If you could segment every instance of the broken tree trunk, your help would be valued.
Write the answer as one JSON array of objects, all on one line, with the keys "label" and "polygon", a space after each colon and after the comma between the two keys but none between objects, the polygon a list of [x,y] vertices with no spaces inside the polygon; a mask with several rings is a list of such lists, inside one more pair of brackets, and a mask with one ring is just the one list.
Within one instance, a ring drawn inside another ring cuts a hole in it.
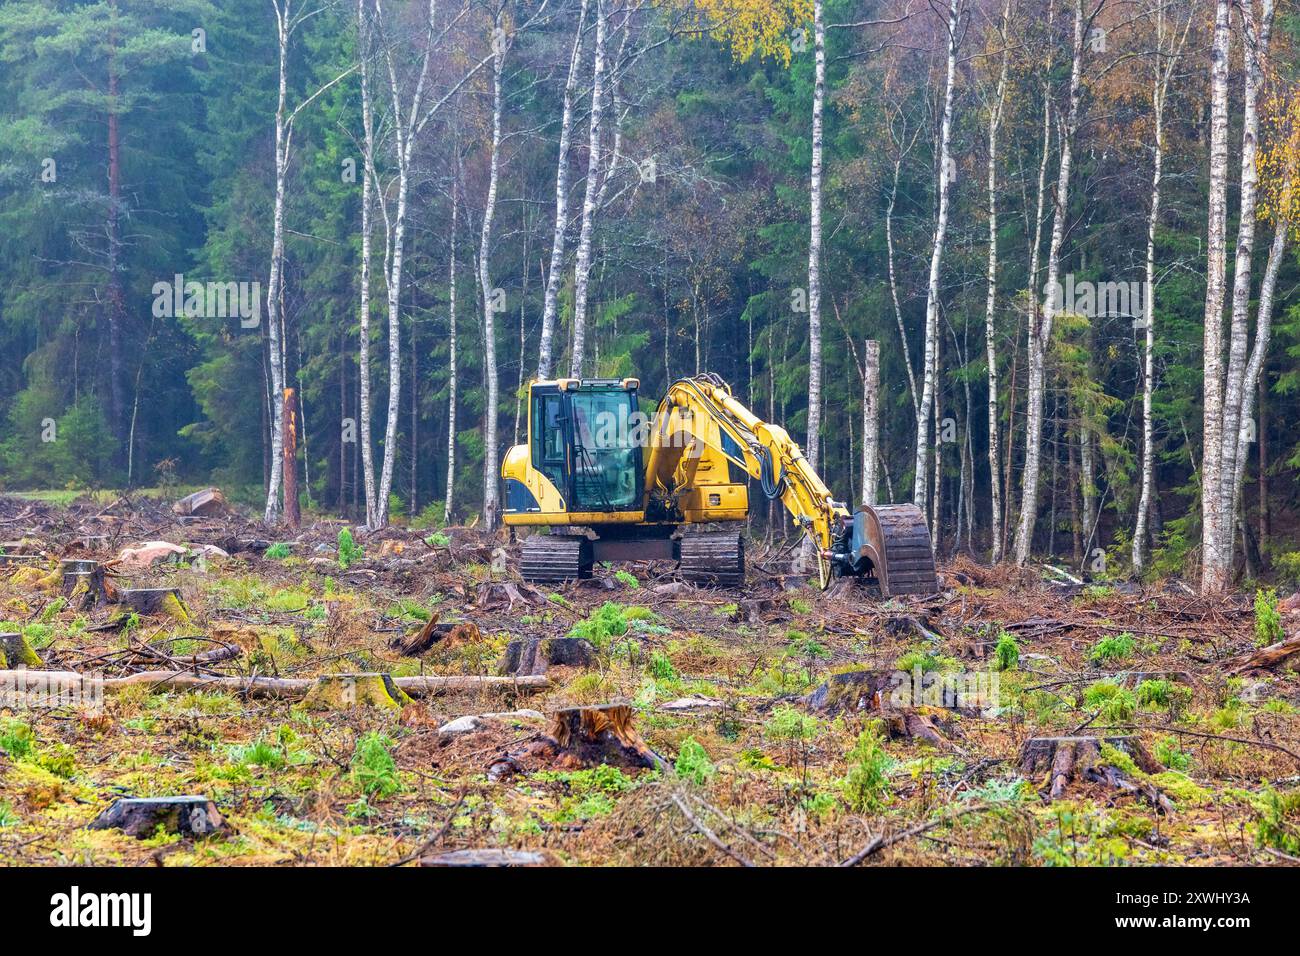
[{"label": "broken tree trunk", "polygon": [[482,637],[478,628],[473,622],[451,622],[439,623],[438,615],[434,614],[419,630],[409,635],[400,635],[389,640],[389,646],[405,656],[414,656],[423,653],[438,644],[448,647],[457,646],[463,643],[478,643]]},{"label": "broken tree trunk", "polygon": [[[537,736],[520,750],[497,753],[487,770],[488,779],[495,781],[514,773],[543,769],[578,769],[604,765],[627,769],[664,769],[668,763],[647,746],[632,724],[632,709],[628,704],[612,703],[566,708],[554,712],[549,735]],[[521,677],[517,680],[534,680],[546,678]]]},{"label": "broken tree trunk", "polygon": [[224,513],[227,509],[227,503],[222,492],[213,486],[189,495],[175,502],[172,509],[175,514],[185,516],[212,516]]},{"label": "broken tree trunk", "polygon": [[396,710],[412,702],[411,698],[398,687],[391,676],[385,673],[362,673],[325,675],[317,678],[303,700],[303,706],[308,709],[321,710],[337,710],[362,707]]},{"label": "broken tree trunk", "polygon": [[283,442],[284,522],[290,528],[299,528],[301,521],[301,515],[298,495],[297,474],[297,419],[294,387],[286,387],[283,392],[283,402],[282,417],[284,437]]},{"label": "broken tree trunk", "polygon": [[1225,675],[1230,676],[1257,670],[1273,670],[1300,655],[1300,633],[1247,655],[1225,671]]}]

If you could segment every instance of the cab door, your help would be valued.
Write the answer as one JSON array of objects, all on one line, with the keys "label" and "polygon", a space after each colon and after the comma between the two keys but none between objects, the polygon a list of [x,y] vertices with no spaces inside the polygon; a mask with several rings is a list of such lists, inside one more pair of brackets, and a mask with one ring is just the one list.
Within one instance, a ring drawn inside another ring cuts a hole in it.
[{"label": "cab door", "polygon": [[571,465],[570,456],[571,445],[566,396],[557,390],[552,392],[540,392],[535,389],[532,401],[530,429],[532,467],[546,476],[566,500],[571,499],[570,486]]}]

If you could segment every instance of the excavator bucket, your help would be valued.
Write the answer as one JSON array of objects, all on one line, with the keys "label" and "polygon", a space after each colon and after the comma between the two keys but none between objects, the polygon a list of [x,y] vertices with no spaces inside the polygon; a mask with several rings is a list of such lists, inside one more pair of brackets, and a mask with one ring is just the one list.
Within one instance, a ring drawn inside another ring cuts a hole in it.
[{"label": "excavator bucket", "polygon": [[853,517],[852,547],[857,557],[869,560],[884,597],[900,595],[929,595],[939,591],[930,535],[924,513],[914,504],[866,506]]}]

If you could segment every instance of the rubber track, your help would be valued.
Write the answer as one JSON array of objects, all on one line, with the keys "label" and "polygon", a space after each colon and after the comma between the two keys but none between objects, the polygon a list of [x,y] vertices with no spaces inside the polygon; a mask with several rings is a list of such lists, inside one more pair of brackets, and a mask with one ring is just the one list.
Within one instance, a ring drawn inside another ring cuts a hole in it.
[{"label": "rubber track", "polygon": [[696,585],[726,587],[738,587],[744,584],[744,543],[742,534],[731,532],[694,532],[684,534],[680,541],[680,572],[683,579]]},{"label": "rubber track", "polygon": [[552,535],[534,534],[523,542],[520,572],[524,580],[533,583],[560,583],[590,576],[591,566],[589,541],[584,537],[572,535]]}]

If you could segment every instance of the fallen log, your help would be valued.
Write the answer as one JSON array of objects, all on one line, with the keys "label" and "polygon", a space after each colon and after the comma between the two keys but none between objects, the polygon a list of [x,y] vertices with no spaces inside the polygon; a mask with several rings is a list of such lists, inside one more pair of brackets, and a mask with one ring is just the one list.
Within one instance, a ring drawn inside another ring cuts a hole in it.
[{"label": "fallen log", "polygon": [[544,855],[536,852],[504,849],[484,848],[458,850],[420,859],[419,866],[424,867],[543,867],[551,865]]},{"label": "fallen log", "polygon": [[[211,690],[255,697],[295,699],[305,696],[316,682],[316,678],[284,678],[199,675],[189,672],[166,670],[153,670],[115,678],[104,678],[101,683],[104,694],[116,694],[136,685],[144,685],[156,690]],[[550,687],[550,680],[543,676],[502,677],[498,676],[416,676],[392,678],[394,684],[408,695],[423,696],[445,693],[489,690],[540,691]],[[17,682],[36,674],[72,681],[83,680],[83,675],[69,671],[54,672],[17,670],[0,670],[0,684]]]},{"label": "fallen log", "polygon": [[1224,672],[1230,676],[1257,670],[1271,670],[1281,666],[1300,654],[1300,633],[1245,656]]}]

